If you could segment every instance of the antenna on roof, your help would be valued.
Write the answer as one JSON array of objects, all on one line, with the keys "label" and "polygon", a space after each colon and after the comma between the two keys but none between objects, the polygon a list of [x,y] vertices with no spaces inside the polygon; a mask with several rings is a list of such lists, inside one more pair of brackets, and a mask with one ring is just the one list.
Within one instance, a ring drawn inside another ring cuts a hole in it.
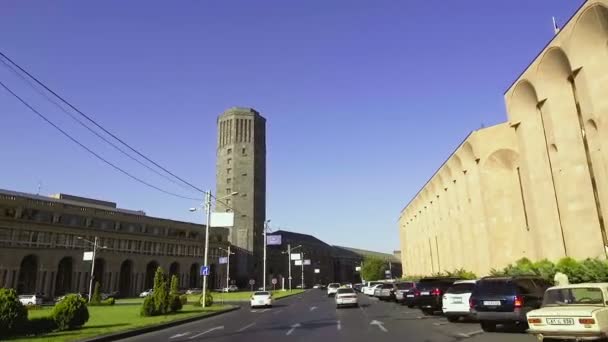
[{"label": "antenna on roof", "polygon": [[557,24],[556,19],[553,15],[552,19],[553,23],[554,33],[556,35],[559,33],[560,29]]}]

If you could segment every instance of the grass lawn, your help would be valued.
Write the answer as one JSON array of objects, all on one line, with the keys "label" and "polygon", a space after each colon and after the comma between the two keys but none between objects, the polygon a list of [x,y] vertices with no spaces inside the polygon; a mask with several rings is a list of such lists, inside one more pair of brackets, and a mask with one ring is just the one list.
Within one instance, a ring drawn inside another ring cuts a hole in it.
[{"label": "grass lawn", "polygon": [[[215,302],[219,303],[223,300],[226,301],[249,301],[251,296],[253,292],[245,291],[241,292],[235,292],[227,293],[215,292],[211,292]],[[295,289],[291,291],[280,291],[282,290],[271,291],[272,293],[273,299],[278,299],[290,295],[302,293],[304,290]],[[191,302],[199,300],[200,295],[188,295],[188,301]]]},{"label": "grass lawn", "polygon": [[[72,341],[137,328],[145,326],[158,324],[199,315],[212,313],[218,311],[231,307],[231,306],[218,304],[204,310],[199,307],[195,307],[191,305],[185,305],[181,311],[167,316],[140,317],[140,305],[127,305],[99,306],[89,307],[90,320],[82,328],[78,330],[58,332],[33,337],[12,339],[15,341],[50,341],[54,342],[65,341]],[[53,308],[45,308],[40,310],[33,310],[29,311],[29,318],[48,316]]]}]

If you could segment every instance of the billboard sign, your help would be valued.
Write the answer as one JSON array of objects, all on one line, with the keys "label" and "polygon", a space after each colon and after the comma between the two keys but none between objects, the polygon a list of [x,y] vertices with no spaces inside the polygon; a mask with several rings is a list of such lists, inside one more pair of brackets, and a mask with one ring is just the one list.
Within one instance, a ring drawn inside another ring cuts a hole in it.
[{"label": "billboard sign", "polygon": [[281,245],[282,243],[281,235],[267,235],[267,245]]},{"label": "billboard sign", "polygon": [[301,258],[301,254],[299,253],[292,253],[291,256],[291,260],[300,260]]},{"label": "billboard sign", "polygon": [[360,272],[361,270],[361,266],[356,266],[355,269],[356,272]]},{"label": "billboard sign", "polygon": [[302,266],[302,260],[295,260],[295,265],[298,266]]},{"label": "billboard sign", "polygon": [[304,265],[311,265],[311,260],[309,259],[305,259],[304,261]]},{"label": "billboard sign", "polygon": [[320,274],[320,269],[314,269],[314,273],[318,274],[319,272]]},{"label": "billboard sign", "polygon": [[227,264],[228,262],[228,257],[220,257],[219,260],[219,264]]},{"label": "billboard sign", "polygon": [[90,252],[84,252],[83,255],[83,261],[92,261],[93,259],[93,253],[92,251]]},{"label": "billboard sign", "polygon": [[234,213],[232,212],[220,213],[216,212],[212,212],[210,216],[210,227],[233,227],[234,225]]}]

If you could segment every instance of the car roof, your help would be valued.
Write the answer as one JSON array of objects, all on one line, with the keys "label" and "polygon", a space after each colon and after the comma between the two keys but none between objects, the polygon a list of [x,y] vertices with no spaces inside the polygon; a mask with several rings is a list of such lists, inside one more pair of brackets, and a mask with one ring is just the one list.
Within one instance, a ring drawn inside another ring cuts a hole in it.
[{"label": "car roof", "polygon": [[557,289],[579,288],[596,287],[600,287],[604,288],[608,287],[608,283],[581,283],[577,284],[573,284],[554,286],[549,288],[548,290]]},{"label": "car roof", "polygon": [[474,284],[478,281],[476,280],[458,280],[460,281],[456,281],[455,280],[454,285],[459,284]]},{"label": "car roof", "polygon": [[541,279],[541,277],[540,276],[530,275],[523,275],[519,276],[489,276],[481,278],[480,280],[504,280],[523,279]]}]

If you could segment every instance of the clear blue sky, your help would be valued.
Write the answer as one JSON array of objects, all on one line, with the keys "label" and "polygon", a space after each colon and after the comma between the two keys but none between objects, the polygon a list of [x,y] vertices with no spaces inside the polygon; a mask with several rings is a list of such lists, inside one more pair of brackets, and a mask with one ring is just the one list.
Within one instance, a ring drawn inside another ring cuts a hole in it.
[{"label": "clear blue sky", "polygon": [[[401,210],[470,130],[506,120],[502,93],[552,37],[551,15],[563,24],[580,4],[582,0],[442,1],[360,1],[350,0],[262,1],[29,1],[5,0],[0,2],[0,49],[111,130],[185,178],[204,188],[215,188],[216,116],[230,106],[252,106],[268,118],[268,195],[267,214],[275,227],[312,234],[329,243],[382,251],[399,248],[397,220]],[[120,207],[145,210],[149,215],[200,222],[202,218],[187,211],[194,203],[169,197],[141,185],[112,170],[66,139],[4,92],[0,91],[1,164],[0,187],[34,193],[40,180],[43,194],[62,192],[118,202]],[[110,159],[148,181],[176,192],[183,190],[131,162],[86,133],[0,65],[0,78],[52,119]]]}]

